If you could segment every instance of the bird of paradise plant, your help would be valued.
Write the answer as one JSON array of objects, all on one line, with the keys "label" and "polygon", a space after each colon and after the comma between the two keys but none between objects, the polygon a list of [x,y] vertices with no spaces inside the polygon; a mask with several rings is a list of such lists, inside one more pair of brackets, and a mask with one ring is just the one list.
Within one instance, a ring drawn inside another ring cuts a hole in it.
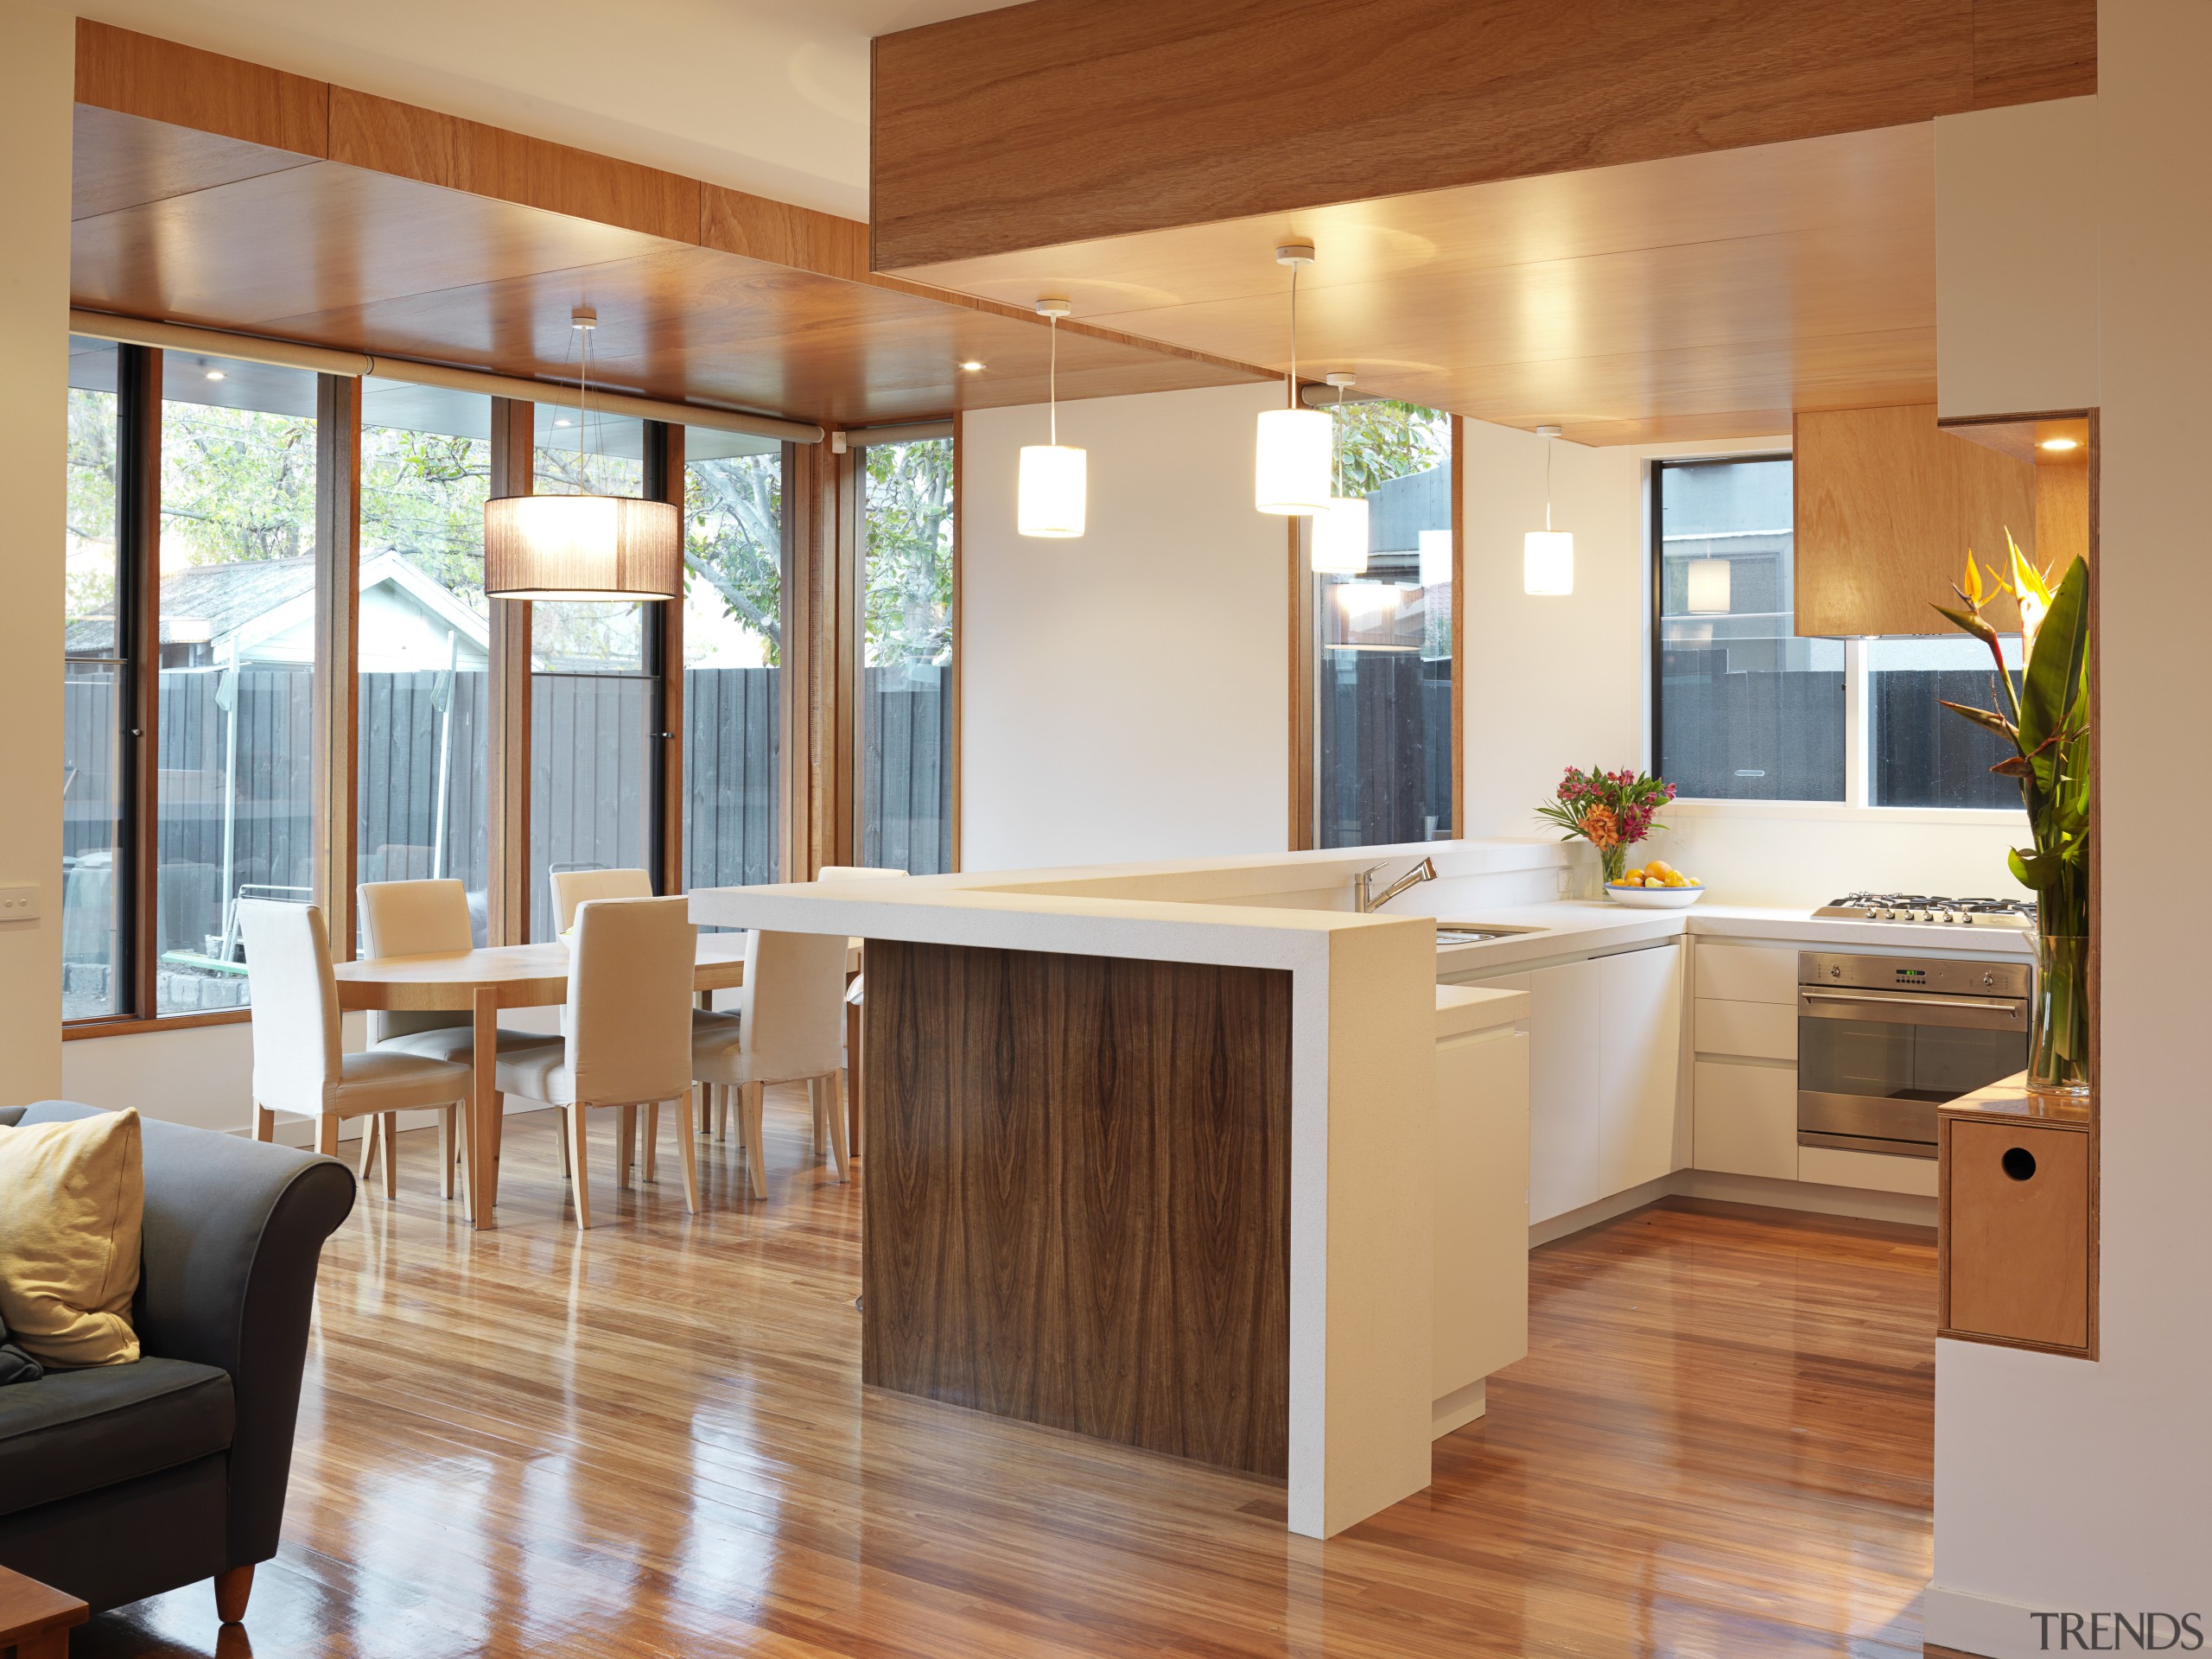
[{"label": "bird of paradise plant", "polygon": [[[2037,893],[2039,974],[2029,1086],[2046,1091],[2078,1092],[2088,1089],[2089,1038],[2086,956],[2090,929],[2088,865],[2091,790],[2087,566],[2075,558],[2055,588],[2023,554],[2007,531],[2010,580],[1990,569],[1988,586],[1971,551],[1957,593],[1964,608],[1935,607],[1951,623],[1983,641],[1992,652],[2002,709],[1990,710],[1944,701],[1946,707],[2001,737],[2014,751],[1991,770],[2018,780],[2034,845],[2012,850],[2008,861],[2014,877]],[[2024,665],[2017,683],[2006,664],[1998,632],[1983,612],[2000,592],[2014,595],[2020,614]]]}]

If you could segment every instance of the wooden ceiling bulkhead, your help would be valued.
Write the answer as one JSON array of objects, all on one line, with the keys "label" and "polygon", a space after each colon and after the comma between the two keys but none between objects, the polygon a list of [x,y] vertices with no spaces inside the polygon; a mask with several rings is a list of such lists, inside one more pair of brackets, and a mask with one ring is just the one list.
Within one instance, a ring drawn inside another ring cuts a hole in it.
[{"label": "wooden ceiling bulkhead", "polygon": [[1036,0],[881,37],[875,42],[871,257],[877,270],[1007,302],[1065,291],[1078,320],[1281,372],[1289,354],[1284,278],[1270,255],[1279,243],[1312,241],[1319,258],[1301,281],[1300,362],[1357,373],[1362,389],[1520,427],[1555,421],[1585,443],[1709,439],[1787,432],[1792,412],[1935,400],[1934,117],[2095,91],[2095,0],[1863,0],[1853,6],[1779,6],[1748,0],[1567,6],[1536,0],[1362,0],[1292,7],[1248,0],[1193,8],[1181,0]]},{"label": "wooden ceiling bulkhead", "polygon": [[[1031,310],[869,271],[863,224],[82,19],[79,20],[72,303],[86,309],[573,385],[572,308],[595,306],[594,379],[613,390],[849,428],[941,418],[963,409],[1045,401],[1047,333]],[[1060,331],[1060,396],[1084,397],[1250,382],[1260,372],[1236,362],[1079,324]]]}]

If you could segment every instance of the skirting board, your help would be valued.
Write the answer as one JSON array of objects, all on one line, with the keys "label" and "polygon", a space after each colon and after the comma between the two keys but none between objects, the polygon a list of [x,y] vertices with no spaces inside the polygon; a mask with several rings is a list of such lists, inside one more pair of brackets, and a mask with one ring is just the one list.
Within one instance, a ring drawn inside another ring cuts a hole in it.
[{"label": "skirting board", "polygon": [[1926,1197],[1685,1168],[1530,1226],[1529,1244],[1532,1249],[1630,1212],[1665,1198],[1679,1196],[1933,1227],[1936,1220],[1936,1199]]},{"label": "skirting board", "polygon": [[2053,1620],[2052,1639],[2047,1647],[2041,1638],[2043,1625],[2032,1614],[2056,1611],[2049,1608],[2035,1609],[1931,1584],[1923,1595],[1923,1635],[1929,1655],[1945,1649],[1969,1659],[2038,1659],[2043,1653],[2058,1650],[2059,1633]]},{"label": "skirting board", "polygon": [[1432,1439],[1440,1439],[1482,1417],[1486,1412],[1486,1378],[1480,1379],[1435,1401],[1433,1407]]}]

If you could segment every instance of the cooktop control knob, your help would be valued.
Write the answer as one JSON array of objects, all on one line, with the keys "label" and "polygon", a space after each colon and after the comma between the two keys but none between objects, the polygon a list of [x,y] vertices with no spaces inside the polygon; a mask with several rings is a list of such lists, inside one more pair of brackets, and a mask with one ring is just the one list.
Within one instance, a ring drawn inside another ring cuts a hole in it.
[{"label": "cooktop control knob", "polygon": [[1831,977],[1840,979],[1842,976],[1842,969],[1840,964],[1830,966],[1829,971]]}]

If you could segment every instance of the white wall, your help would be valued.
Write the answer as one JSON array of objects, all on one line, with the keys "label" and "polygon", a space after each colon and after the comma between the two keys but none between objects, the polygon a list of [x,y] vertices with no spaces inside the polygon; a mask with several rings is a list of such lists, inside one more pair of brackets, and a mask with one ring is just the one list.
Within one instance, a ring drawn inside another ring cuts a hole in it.
[{"label": "white wall", "polygon": [[[1543,524],[1545,441],[1517,430],[1468,421],[1465,501],[1467,835],[1522,836],[1544,832],[1533,809],[1555,789],[1567,766],[1648,766],[1650,679],[1649,469],[1654,459],[1789,450],[1789,436],[1725,442],[1590,448],[1559,441],[1552,463],[1553,524],[1576,535],[1574,593],[1562,597],[1527,596],[1522,590],[1522,533]],[[1695,804],[1664,814],[1669,827],[1644,846],[1704,880],[1716,899],[1732,903],[1812,907],[1856,887],[2006,897],[2018,890],[2005,869],[2005,852],[2024,831],[2019,816],[1875,810],[1840,804]]]},{"label": "white wall", "polygon": [[300,3],[300,0],[82,0],[80,10],[104,22],[595,151],[857,219],[867,218],[871,35],[990,8],[1008,0],[849,0],[796,6],[783,0],[630,0],[614,8],[585,0],[539,0],[531,6],[391,0],[372,6]]},{"label": "white wall", "polygon": [[1255,416],[1281,399],[1274,386],[1247,386],[1090,400],[1060,406],[1060,442],[1088,449],[1088,533],[1070,542],[1021,538],[1014,530],[1018,448],[1046,440],[1043,409],[983,410],[964,416],[962,460],[963,864],[969,871],[1277,851],[1287,846],[1288,555],[1286,521],[1252,507]]},{"label": "white wall", "polygon": [[1936,119],[1938,408],[1942,417],[2081,410],[2097,405],[2096,98],[2083,96]]},{"label": "white wall", "polygon": [[[1638,766],[1645,750],[1644,700],[1648,677],[1645,542],[1639,453],[1626,448],[1589,448],[1470,419],[1465,423],[1463,579],[1465,582],[1465,804],[1468,836],[1544,834],[1533,809],[1555,790],[1566,766]],[[1553,527],[1574,533],[1574,592],[1567,596],[1535,597],[1522,593],[1522,535],[1544,524],[1547,447],[1550,448]]]},{"label": "white wall", "polygon": [[0,736],[0,883],[35,883],[41,890],[41,917],[0,925],[0,1104],[54,1096],[60,1083],[60,913],[61,646],[72,109],[73,96],[73,24],[69,14],[19,0],[0,0],[0,219],[10,232],[0,269],[0,702],[7,712]]},{"label": "white wall", "polygon": [[2200,182],[2212,161],[2212,108],[2202,91],[2212,60],[2212,10],[2196,0],[2101,0],[2099,9],[2098,254],[2101,448],[2100,571],[2101,920],[2101,1358],[2095,1363],[1948,1342],[1938,1344],[1936,1580],[1925,1600],[1929,1640],[2004,1659],[2040,1651],[2027,1610],[2196,1611],[2212,1625],[2212,1208],[2203,1192],[2212,1148],[2202,1033],[2203,990],[2193,937],[2179,923],[2171,830],[2212,814],[2212,772],[2201,721],[2204,456],[2212,451],[2212,312],[2203,286],[2212,258],[2212,200]]}]

